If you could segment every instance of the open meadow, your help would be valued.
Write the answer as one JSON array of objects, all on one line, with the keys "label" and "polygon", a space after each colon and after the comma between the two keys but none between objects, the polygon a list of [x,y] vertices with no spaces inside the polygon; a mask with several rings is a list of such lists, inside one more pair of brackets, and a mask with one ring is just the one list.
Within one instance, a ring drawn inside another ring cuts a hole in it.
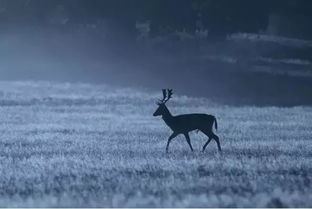
[{"label": "open meadow", "polygon": [[218,154],[216,142],[211,142],[204,153],[200,152],[207,139],[203,134],[194,132],[190,135],[195,152],[191,152],[183,136],[176,137],[170,145],[170,152],[166,155],[165,148],[170,131],[161,119],[151,116],[157,107],[155,103],[161,96],[161,91],[151,92],[145,89],[116,88],[104,85],[39,82],[0,82],[0,207],[30,206],[35,207],[193,207],[312,207],[312,107],[297,106],[289,107],[223,106],[203,98],[192,98],[180,95],[178,89],[167,106],[174,115],[188,113],[200,112],[215,115],[218,121],[218,128],[223,154]]}]

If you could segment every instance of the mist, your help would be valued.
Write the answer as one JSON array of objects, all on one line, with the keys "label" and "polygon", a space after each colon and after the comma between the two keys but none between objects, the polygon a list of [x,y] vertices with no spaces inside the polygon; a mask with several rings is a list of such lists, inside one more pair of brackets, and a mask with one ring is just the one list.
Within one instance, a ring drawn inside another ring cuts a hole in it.
[{"label": "mist", "polygon": [[[307,26],[311,16],[304,16],[305,10],[310,4],[305,1],[298,1],[297,7],[288,2],[278,4],[266,2],[251,5],[245,1],[239,1],[234,4],[227,2],[215,3],[207,1],[184,1],[180,10],[176,1],[162,2],[153,1],[149,4],[138,1],[131,3],[124,1],[72,1],[68,0],[54,1],[45,6],[37,0],[23,1],[9,1],[1,0],[0,67],[0,80],[41,80],[65,82],[103,83],[117,86],[146,88],[150,89],[173,88],[183,95],[205,97],[226,104],[280,105],[285,106],[311,104],[312,100],[310,96],[312,73],[311,33]],[[223,19],[212,8],[222,11],[229,20]],[[285,29],[286,21],[293,29]],[[302,24],[294,24],[295,20],[300,20]]]}]

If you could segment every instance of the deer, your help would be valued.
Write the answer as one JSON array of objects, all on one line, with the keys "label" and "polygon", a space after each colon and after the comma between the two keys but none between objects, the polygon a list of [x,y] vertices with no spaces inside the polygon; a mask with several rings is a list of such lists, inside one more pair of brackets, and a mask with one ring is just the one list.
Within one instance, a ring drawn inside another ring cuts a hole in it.
[{"label": "deer", "polygon": [[193,149],[189,135],[189,132],[194,131],[200,131],[205,134],[208,138],[207,142],[203,145],[202,152],[204,152],[206,148],[213,138],[216,142],[218,147],[218,151],[221,152],[221,147],[219,137],[213,133],[213,123],[215,126],[216,131],[218,126],[215,116],[206,114],[197,114],[199,113],[191,114],[185,114],[174,116],[170,113],[169,109],[166,107],[166,103],[172,98],[173,93],[172,89],[162,89],[163,98],[156,103],[158,107],[153,115],[154,117],[161,116],[165,123],[173,132],[168,139],[166,147],[166,152],[168,153],[170,141],[182,133],[185,137],[187,142],[192,152]]}]

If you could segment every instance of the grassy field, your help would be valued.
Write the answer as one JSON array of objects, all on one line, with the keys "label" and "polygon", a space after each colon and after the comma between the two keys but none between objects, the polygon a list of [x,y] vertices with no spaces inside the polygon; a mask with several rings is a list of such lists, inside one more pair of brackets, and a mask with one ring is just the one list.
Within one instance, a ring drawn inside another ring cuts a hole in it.
[{"label": "grassy field", "polygon": [[155,101],[161,96],[161,92],[149,92],[145,90],[117,89],[103,85],[95,85],[39,82],[0,82],[0,206],[67,207],[92,206],[109,207],[149,207],[276,207],[280,206],[301,207],[312,206],[312,108],[299,106],[290,108],[246,106],[242,107],[220,106],[205,99],[193,98],[177,95],[168,103],[168,107],[174,115],[183,113],[202,112],[215,115],[218,121],[220,139],[223,150],[222,155],[218,154],[216,142],[210,143],[205,153],[199,152],[206,141],[204,134],[192,132],[191,139],[195,152],[191,152],[184,138],[180,136],[172,141],[169,154],[165,154],[165,147],[170,131],[160,118],[153,118],[152,114],[156,108]]}]

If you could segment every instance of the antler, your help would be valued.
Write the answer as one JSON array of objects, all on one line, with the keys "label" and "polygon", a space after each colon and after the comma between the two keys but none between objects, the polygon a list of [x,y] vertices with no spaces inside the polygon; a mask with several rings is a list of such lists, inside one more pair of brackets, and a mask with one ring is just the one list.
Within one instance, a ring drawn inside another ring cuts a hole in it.
[{"label": "antler", "polygon": [[173,93],[172,91],[174,90],[171,89],[162,89],[163,97],[163,99],[159,100],[158,104],[164,104],[172,97]]},{"label": "antler", "polygon": [[161,98],[157,104],[161,104],[165,102],[167,95],[166,89],[162,89],[163,96],[162,100]]},{"label": "antler", "polygon": [[170,89],[167,89],[168,94],[166,102],[172,98],[173,92],[172,91],[174,90]]}]

